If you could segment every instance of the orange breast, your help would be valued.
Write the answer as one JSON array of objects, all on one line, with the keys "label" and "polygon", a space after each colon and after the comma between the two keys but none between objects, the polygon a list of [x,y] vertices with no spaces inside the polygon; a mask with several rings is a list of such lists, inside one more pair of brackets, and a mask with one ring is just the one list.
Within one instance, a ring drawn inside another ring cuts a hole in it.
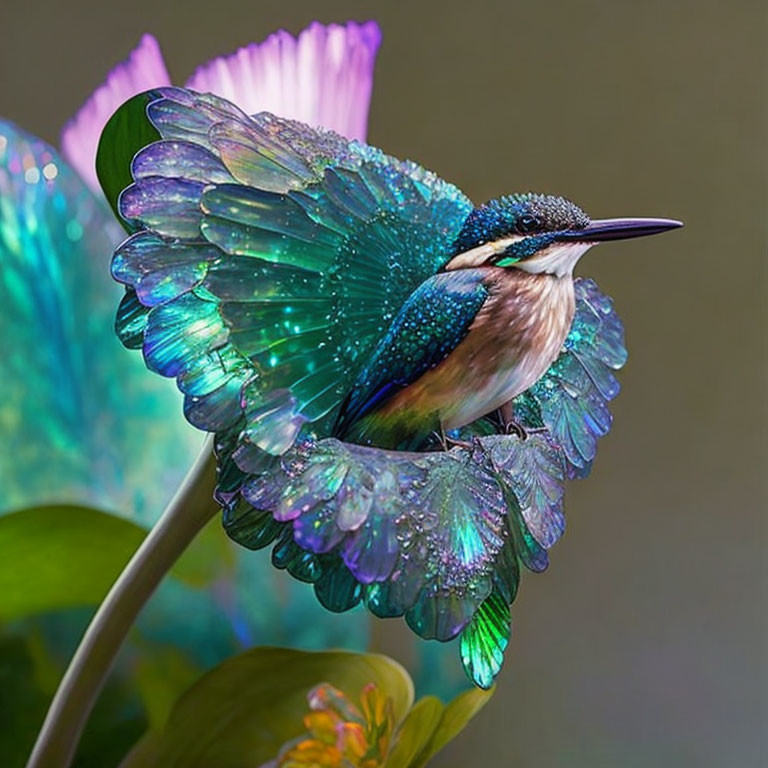
[{"label": "orange breast", "polygon": [[414,422],[424,418],[425,414],[437,414],[445,429],[459,428],[498,408],[530,387],[544,374],[560,352],[573,318],[574,308],[573,280],[570,276],[560,278],[545,274],[529,274],[516,269],[488,268],[487,286],[490,294],[465,338],[448,357],[386,403],[379,411],[379,415],[392,419]]}]

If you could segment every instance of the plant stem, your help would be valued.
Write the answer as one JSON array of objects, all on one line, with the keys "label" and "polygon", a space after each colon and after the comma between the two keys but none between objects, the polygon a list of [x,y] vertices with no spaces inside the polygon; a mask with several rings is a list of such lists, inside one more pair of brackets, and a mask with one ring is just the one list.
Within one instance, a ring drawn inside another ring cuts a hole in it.
[{"label": "plant stem", "polygon": [[83,728],[119,650],[137,615],[173,564],[218,509],[213,499],[216,472],[211,440],[209,438],[176,494],[117,579],[94,616],[83,637],[56,692],[28,762],[26,768],[66,768],[72,760]]}]

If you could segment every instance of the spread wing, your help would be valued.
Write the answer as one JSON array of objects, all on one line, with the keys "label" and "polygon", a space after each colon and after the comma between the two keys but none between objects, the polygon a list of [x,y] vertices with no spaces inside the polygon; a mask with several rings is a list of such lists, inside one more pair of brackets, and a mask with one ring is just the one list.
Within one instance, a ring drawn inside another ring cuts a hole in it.
[{"label": "spread wing", "polygon": [[249,118],[222,100],[171,88],[147,110],[162,139],[138,153],[133,165],[134,183],[122,196],[121,211],[140,231],[115,253],[113,272],[128,288],[116,325],[127,345],[142,346],[148,366],[179,381],[189,420],[215,434],[220,473],[217,493],[229,536],[251,549],[273,545],[272,563],[313,586],[320,603],[337,612],[363,601],[376,616],[403,616],[421,637],[447,640],[461,633],[460,650],[465,669],[478,686],[490,686],[502,663],[511,625],[509,607],[517,591],[519,563],[536,572],[548,567],[547,550],[563,531],[562,491],[565,476],[583,476],[590,468],[597,440],[611,425],[606,403],[618,392],[613,372],[625,359],[620,320],[590,280],[577,283],[577,316],[561,356],[541,382],[514,402],[520,423],[548,428],[524,441],[478,428],[470,447],[420,455],[374,449],[326,438],[344,394],[358,382],[344,413],[365,414],[390,380],[405,381],[414,371],[391,368],[384,377],[362,375],[372,355],[385,355],[382,340],[410,294],[443,264],[472,205],[459,191],[412,164],[396,161],[371,148],[266,115]]},{"label": "spread wing", "polygon": [[618,395],[620,387],[615,373],[627,360],[623,325],[609,297],[601,293],[592,279],[576,278],[575,283],[576,310],[572,326],[561,354],[543,377],[526,393],[515,401],[515,410],[520,423],[532,427],[546,426],[564,453],[569,478],[582,478],[588,475],[596,455],[598,439],[608,433],[613,421],[607,404]]},{"label": "spread wing", "polygon": [[[342,406],[334,433],[338,437],[347,437],[351,427],[355,426],[373,410],[443,361],[466,335],[478,311],[486,300],[487,291],[481,281],[482,273],[478,270],[462,270],[457,272],[441,273],[428,279],[408,298],[383,339],[362,371]],[[370,423],[354,429],[354,442],[367,442],[367,430],[376,444],[400,447],[399,440],[393,435],[390,441],[385,440],[383,424]],[[411,434],[407,438],[413,441],[415,437]]]},{"label": "spread wing", "polygon": [[369,448],[330,440],[300,442],[280,459],[268,458],[230,433],[218,435],[218,453],[224,458],[218,497],[224,508],[224,525],[231,538],[254,550],[274,543],[273,562],[297,578],[313,584],[319,601],[331,610],[344,611],[362,601],[376,616],[402,616],[421,637],[446,640],[461,633],[460,650],[465,669],[476,684],[489,688],[501,666],[511,627],[510,606],[516,596],[521,564],[535,573],[548,568],[548,551],[564,531],[563,495],[566,478],[587,473],[584,455],[594,457],[596,442],[609,425],[608,402],[619,392],[613,373],[626,358],[621,322],[612,305],[590,279],[576,281],[576,315],[562,354],[539,384],[515,401],[516,417],[527,426],[547,429],[520,442],[515,436],[489,434],[476,424],[461,431],[471,447],[428,453],[409,453]]},{"label": "spread wing", "polygon": [[394,159],[373,148],[264,113],[250,118],[225,100],[180,89],[162,89],[162,97],[149,104],[146,114],[162,138],[137,153],[132,168],[134,183],[121,194],[120,212],[138,231],[115,252],[112,274],[129,288],[116,320],[119,334],[129,346],[141,346],[149,368],[176,379],[185,396],[185,414],[196,427],[216,432],[241,424],[244,439],[275,455],[288,449],[305,423],[321,436],[330,432],[339,404],[410,293],[447,260],[453,242],[472,206],[459,190],[416,165]]}]

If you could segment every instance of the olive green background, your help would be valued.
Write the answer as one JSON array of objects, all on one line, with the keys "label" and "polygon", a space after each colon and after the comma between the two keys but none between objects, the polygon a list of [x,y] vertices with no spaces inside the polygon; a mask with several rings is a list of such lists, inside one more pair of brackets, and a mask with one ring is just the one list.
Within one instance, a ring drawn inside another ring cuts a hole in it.
[{"label": "olive green background", "polygon": [[[766,629],[766,202],[766,5],[760,0],[679,2],[618,0],[513,2],[203,1],[5,2],[0,11],[0,114],[56,144],[59,128],[145,30],[159,37],[171,74],[181,83],[197,64],[283,27],[295,33],[311,20],[379,19],[383,29],[370,124],[370,141],[395,155],[411,157],[456,183],[477,201],[512,191],[534,190],[568,195],[594,216],[657,215],[684,219],[686,229],[648,240],[604,246],[586,255],[578,271],[594,277],[615,300],[626,324],[630,357],[614,409],[616,419],[589,480],[572,484],[567,495],[568,528],[545,575],[525,577],[514,610],[513,638],[494,701],[433,764],[451,766],[755,766],[767,764],[768,639]],[[404,659],[405,630],[398,621],[376,625],[378,647]]]}]

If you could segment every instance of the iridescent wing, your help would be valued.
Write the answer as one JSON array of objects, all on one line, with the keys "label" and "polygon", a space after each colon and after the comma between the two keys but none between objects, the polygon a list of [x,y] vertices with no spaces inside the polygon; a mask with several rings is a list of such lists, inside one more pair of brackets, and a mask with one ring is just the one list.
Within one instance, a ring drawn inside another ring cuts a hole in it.
[{"label": "iridescent wing", "polygon": [[120,240],[120,230],[105,203],[97,198],[51,147],[6,121],[0,121],[0,334],[3,339],[3,354],[0,360],[0,418],[4,447],[0,454],[0,483],[3,489],[2,510],[53,502],[85,503],[133,515],[148,522],[154,519],[186,472],[199,447],[201,438],[174,414],[176,394],[160,380],[149,380],[140,362],[115,340],[111,319],[121,292],[109,275],[107,255]]},{"label": "iridescent wing", "polygon": [[[559,421],[548,418],[584,391],[573,391],[558,371],[568,370],[572,360],[591,370],[591,376],[603,382],[624,356],[621,324],[609,301],[591,281],[577,281],[577,314],[563,352],[547,376],[548,408],[542,408],[530,391],[514,404],[530,427],[548,427],[524,440],[469,427],[462,435],[470,444],[448,452],[406,453],[346,444],[335,440],[301,441],[281,458],[269,457],[249,444],[238,444],[236,433],[218,435],[222,471],[219,492],[226,530],[233,539],[254,550],[273,544],[273,564],[312,584],[321,603],[333,611],[344,611],[361,602],[380,617],[402,616],[421,637],[447,640],[461,633],[460,651],[466,672],[477,685],[489,688],[501,666],[511,627],[510,608],[519,582],[519,563],[536,573],[547,569],[549,549],[564,531],[563,497],[565,481],[572,468],[567,447],[560,445]],[[617,387],[604,388],[593,393],[583,421],[572,420],[571,430],[592,428],[594,408],[603,411]]]},{"label": "iridescent wing", "polygon": [[589,472],[597,451],[597,441],[611,429],[612,417],[607,405],[619,392],[619,384],[614,374],[627,360],[623,326],[610,298],[602,294],[592,279],[575,279],[575,289],[577,310],[563,352],[545,375],[529,390],[528,399],[524,396],[516,402],[521,423],[533,426],[545,425],[565,454],[569,478],[585,477]]},{"label": "iridescent wing", "polygon": [[134,183],[120,197],[120,213],[139,231],[116,251],[112,274],[129,288],[118,315],[118,331],[130,347],[141,344],[148,367],[164,375],[176,377],[185,396],[185,411],[192,424],[210,431],[226,430],[242,419],[243,439],[275,455],[287,451],[305,423],[318,435],[328,434],[337,408],[363,362],[385,333],[393,316],[416,287],[444,263],[472,203],[455,188],[414,164],[398,161],[373,148],[264,113],[250,118],[222,99],[178,89],[162,89],[163,97],[149,104],[146,114],[162,138],[139,152],[133,162]]},{"label": "iridescent wing", "polygon": [[413,454],[367,448],[327,438],[319,443],[303,443],[281,458],[263,465],[263,455],[251,449],[234,452],[238,467],[249,474],[235,503],[229,502],[224,525],[232,537],[249,547],[262,546],[277,540],[272,561],[298,578],[314,583],[318,599],[330,610],[345,611],[364,599],[372,612],[383,617],[405,615],[410,626],[423,637],[447,640],[456,636],[492,589],[493,563],[505,542],[506,502],[487,465],[468,452]]},{"label": "iridescent wing", "polygon": [[[235,494],[219,494],[225,507],[224,526],[232,538],[254,550],[274,543],[272,562],[298,579],[312,583],[319,601],[332,611],[346,611],[362,601],[378,617],[404,616],[410,627],[423,638],[448,641],[466,629],[464,644],[472,660],[465,664],[474,681],[488,688],[500,665],[502,648],[495,651],[475,647],[484,641],[488,607],[478,614],[488,600],[491,606],[503,601],[508,616],[519,578],[518,560],[538,571],[547,565],[546,551],[528,527],[528,520],[546,532],[546,540],[553,539],[551,517],[561,517],[563,466],[559,455],[542,435],[522,442],[511,436],[480,438],[474,450],[412,454],[367,448],[328,439],[315,443],[302,443],[282,457],[264,462],[264,453],[242,448],[234,452],[234,462],[246,476]],[[493,676],[481,670],[488,653],[499,655]],[[525,502],[524,508],[517,502],[516,491]],[[507,634],[497,642],[506,645]]]},{"label": "iridescent wing", "polygon": [[190,421],[215,433],[220,475],[217,492],[229,536],[251,549],[273,545],[272,563],[313,586],[321,604],[340,612],[362,602],[378,616],[401,616],[423,637],[447,640],[460,634],[463,666],[476,684],[489,687],[501,665],[511,626],[509,607],[516,594],[520,563],[537,572],[548,567],[547,550],[564,530],[562,503],[564,478],[589,468],[596,438],[606,430],[606,403],[616,392],[611,372],[624,358],[620,321],[591,282],[577,283],[577,315],[563,353],[540,385],[514,402],[519,422],[548,430],[522,441],[480,423],[467,428],[468,445],[446,453],[408,454],[342,443],[326,436],[340,400],[409,294],[444,262],[471,204],[455,189],[413,165],[396,161],[373,149],[267,115],[248,118],[223,100],[173,89],[148,107],[148,116],[163,138],[140,152],[132,163],[135,183],[122,194],[121,213],[140,231],[116,252],[112,272],[129,287],[117,327],[134,346],[142,346],[148,366],[179,381]]},{"label": "iridescent wing", "polygon": [[[103,199],[97,198],[51,146],[6,121],[0,119],[0,331],[3,353],[0,357],[0,481],[3,491],[0,513],[43,504],[89,504],[152,525],[184,477],[200,448],[201,434],[187,423],[179,409],[179,396],[172,383],[148,374],[139,356],[123,348],[113,332],[114,309],[123,291],[109,276],[108,254],[121,241],[121,230]],[[179,643],[189,656],[207,667],[226,658],[234,647],[292,642],[303,646],[365,648],[368,623],[364,614],[349,618],[341,627],[323,611],[303,584],[277,584],[282,575],[238,547],[231,578],[219,578],[208,591],[167,578],[139,620],[140,642]],[[60,615],[51,643],[60,645],[62,632],[74,643],[82,630],[82,616],[72,622]],[[252,584],[264,587],[259,601],[252,601]]]}]

